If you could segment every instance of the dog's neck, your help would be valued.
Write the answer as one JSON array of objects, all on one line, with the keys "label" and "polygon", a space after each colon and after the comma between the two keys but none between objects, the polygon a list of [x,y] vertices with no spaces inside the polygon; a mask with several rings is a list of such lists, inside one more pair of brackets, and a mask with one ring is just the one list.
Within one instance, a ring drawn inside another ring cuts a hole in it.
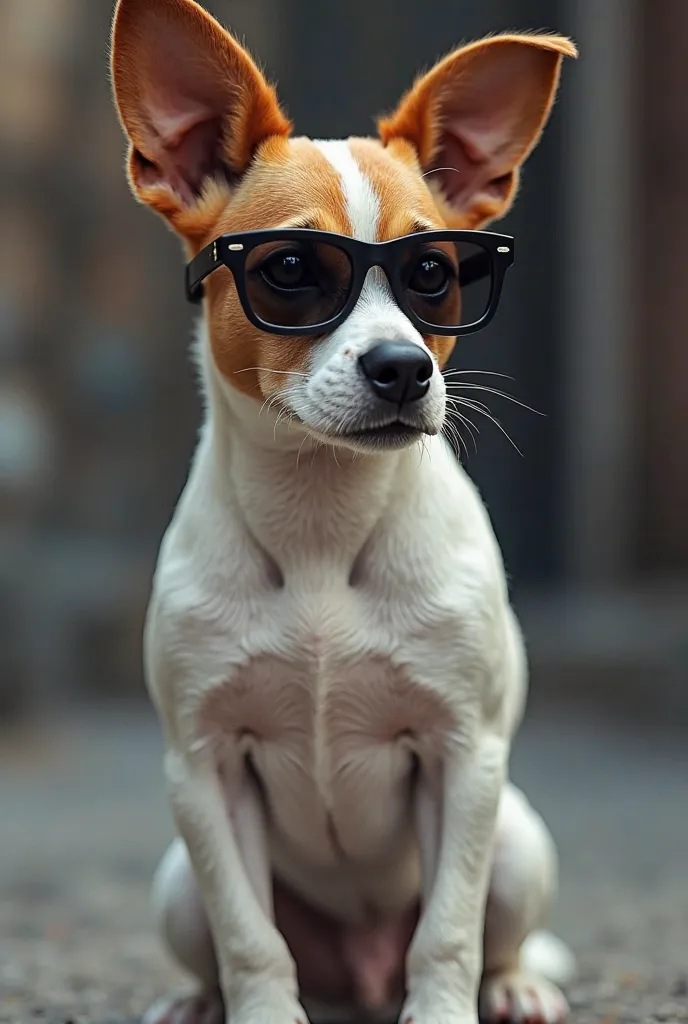
[{"label": "dog's neck", "polygon": [[204,441],[210,462],[215,494],[239,515],[260,546],[283,567],[315,558],[324,566],[350,566],[390,504],[393,495],[419,464],[421,452],[417,448],[366,455],[322,444],[291,423],[281,422],[273,411],[227,385],[212,368],[206,365],[203,375],[207,402]]}]

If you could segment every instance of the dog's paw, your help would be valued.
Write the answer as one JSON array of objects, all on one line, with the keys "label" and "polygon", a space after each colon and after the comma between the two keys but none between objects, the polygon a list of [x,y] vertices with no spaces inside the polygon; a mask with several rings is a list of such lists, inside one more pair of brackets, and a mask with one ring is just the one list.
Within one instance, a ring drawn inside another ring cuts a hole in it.
[{"label": "dog's paw", "polygon": [[400,1018],[400,1024],[477,1024],[477,1017],[472,1014],[467,1014],[442,1011],[438,1013],[430,1012],[405,1011]]},{"label": "dog's paw", "polygon": [[297,1007],[292,1011],[286,1012],[278,1011],[272,1012],[269,1007],[257,1007],[248,1014],[230,1012],[227,1017],[226,1024],[257,1024],[258,1020],[262,1024],[310,1024],[302,1007]]},{"label": "dog's paw", "polygon": [[221,994],[217,992],[194,995],[173,999],[162,999],[153,1004],[142,1018],[141,1024],[225,1024],[225,1015],[224,1006]]},{"label": "dog's paw", "polygon": [[486,1024],[559,1024],[565,1020],[569,1009],[566,999],[556,986],[540,977],[519,971],[488,976],[483,980],[480,995],[480,1019]]},{"label": "dog's paw", "polygon": [[277,991],[271,992],[268,985],[249,993],[243,992],[243,999],[229,1002],[226,1020],[226,1024],[309,1024],[308,1018],[301,1004],[290,995]]},{"label": "dog's paw", "polygon": [[399,1018],[400,1024],[478,1024],[477,1011],[465,1004],[462,1009],[456,1000],[444,992],[438,994],[419,994],[408,1000]]}]

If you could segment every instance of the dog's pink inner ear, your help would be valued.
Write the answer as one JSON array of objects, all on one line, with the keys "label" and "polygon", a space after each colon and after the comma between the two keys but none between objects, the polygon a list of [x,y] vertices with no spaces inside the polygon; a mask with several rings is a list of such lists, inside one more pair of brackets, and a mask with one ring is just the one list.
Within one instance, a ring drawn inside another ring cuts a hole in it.
[{"label": "dog's pink inner ear", "polygon": [[506,212],[517,178],[519,168],[537,142],[548,116],[556,92],[562,55],[575,55],[575,48],[567,39],[545,36],[504,36],[485,40],[454,52],[421,78],[403,100],[394,115],[379,124],[384,143],[400,135],[413,143],[430,187],[440,196],[450,221],[458,226],[473,226]]},{"label": "dog's pink inner ear", "polygon": [[[193,205],[208,177],[231,177],[244,172],[260,142],[272,135],[288,135],[290,128],[272,90],[246,51],[202,8],[188,0],[119,0],[114,22],[112,67],[115,95],[123,126],[131,142],[130,163],[132,182],[140,197],[171,217],[176,208]],[[167,195],[164,206],[160,201],[161,192]]]},{"label": "dog's pink inner ear", "polygon": [[456,80],[445,83],[436,111],[437,125],[435,131],[437,150],[432,164],[444,195],[458,209],[468,208],[473,197],[481,193],[497,198],[504,198],[511,187],[515,170],[537,139],[549,101],[553,74],[560,58],[558,54],[521,44],[513,43],[494,48],[487,47],[464,66],[459,63],[454,73]]},{"label": "dog's pink inner ear", "polygon": [[460,125],[453,129],[448,127],[443,134],[428,177],[430,184],[439,186],[443,195],[456,210],[468,210],[474,197],[481,192],[496,199],[505,199],[514,181],[514,170],[508,166],[501,175],[488,149],[480,145],[480,140],[489,144],[489,139],[468,137],[462,133]]},{"label": "dog's pink inner ear", "polygon": [[167,184],[188,205],[200,192],[204,179],[224,173],[223,155],[221,149],[222,127],[219,115],[210,108],[192,104],[180,104],[178,109],[161,107],[151,115],[151,134],[145,145],[146,154],[134,146],[131,162],[139,185],[145,187]]}]

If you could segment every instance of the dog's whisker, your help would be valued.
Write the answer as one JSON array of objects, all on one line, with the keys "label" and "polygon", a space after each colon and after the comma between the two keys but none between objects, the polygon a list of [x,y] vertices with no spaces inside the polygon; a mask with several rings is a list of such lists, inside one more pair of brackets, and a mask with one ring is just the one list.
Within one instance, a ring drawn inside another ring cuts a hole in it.
[{"label": "dog's whisker", "polygon": [[482,414],[496,426],[505,437],[520,456],[524,457],[522,452],[501,423],[490,411],[486,406],[479,402],[466,399],[457,399],[460,405]]},{"label": "dog's whisker", "polygon": [[443,426],[443,431],[453,450],[458,450],[459,456],[460,458],[460,453],[462,441],[457,429],[456,425],[452,422],[451,418],[447,417]]},{"label": "dog's whisker", "polygon": [[234,371],[235,374],[246,372],[260,372],[271,373],[290,376],[308,377],[307,373],[301,371],[289,370],[281,370],[257,366],[252,367],[246,367]]},{"label": "dog's whisker", "polygon": [[423,173],[420,177],[424,178],[436,173],[444,171],[449,171],[454,173],[461,174],[460,170],[455,167],[441,167],[433,168]]},{"label": "dog's whisker", "polygon": [[459,407],[467,407],[475,409],[491,415],[491,411],[487,405],[476,398],[470,398],[459,396],[448,396],[447,403],[449,405],[455,410]]},{"label": "dog's whisker", "polygon": [[[454,414],[457,418],[467,429],[471,437],[473,444],[476,456],[478,452],[477,436],[480,432],[479,430],[469,417],[466,416],[457,410],[453,410]],[[469,456],[468,449],[466,449],[467,459]]]},{"label": "dog's whisker", "polygon": [[442,372],[442,376],[446,378],[457,376],[465,376],[479,374],[493,376],[515,381],[515,378],[511,375],[505,374],[500,372],[477,369],[457,369],[453,368]]},{"label": "dog's whisker", "polygon": [[313,449],[309,466],[309,473],[312,472],[315,458],[320,449],[324,446],[325,442],[315,436],[313,438],[315,442]]},{"label": "dog's whisker", "polygon": [[303,448],[306,443],[312,436],[311,431],[307,431],[305,434],[297,452],[296,467],[297,471],[299,467],[300,458]]},{"label": "dog's whisker", "polygon": [[477,390],[485,392],[507,400],[518,406],[539,416],[546,416],[546,414],[532,407],[518,399],[514,396],[500,390],[483,385],[474,383],[451,383],[447,385],[448,388],[461,388],[467,390]]},{"label": "dog's whisker", "polygon": [[480,433],[479,429],[470,418],[457,412],[456,415],[465,426],[469,433],[473,442],[474,449],[476,456],[478,453],[478,437]]},{"label": "dog's whisker", "polygon": [[282,419],[286,419],[287,424],[291,423],[294,419],[293,415],[285,408],[283,407],[279,409],[275,422],[273,432],[273,440],[276,440],[277,429]]},{"label": "dog's whisker", "polygon": [[460,460],[461,456],[462,449],[465,449],[465,445],[456,425],[448,418],[445,422],[443,430],[452,449]]},{"label": "dog's whisker", "polygon": [[269,412],[273,408],[275,404],[281,401],[282,397],[282,393],[277,393],[267,397],[261,408],[261,413],[264,409]]},{"label": "dog's whisker", "polygon": [[419,461],[418,465],[421,466],[423,461],[423,457],[427,454],[430,461],[431,459],[430,453],[428,449],[425,438],[422,435],[419,440]]},{"label": "dog's whisker", "polygon": [[447,421],[447,425],[452,437],[456,438],[458,450],[457,454],[460,456],[461,448],[465,451],[466,459],[470,458],[468,447],[459,429],[458,424],[453,422],[451,415],[456,416],[460,423],[466,427],[471,437],[476,454],[477,454],[477,442],[474,430],[477,429],[468,418],[453,408]]},{"label": "dog's whisker", "polygon": [[460,460],[462,448],[465,454],[466,460],[467,462],[470,458],[470,454],[468,446],[457,424],[453,424],[454,433],[458,443],[458,449],[457,454]]},{"label": "dog's whisker", "polygon": [[258,416],[260,417],[265,409],[270,405],[271,401],[273,401],[275,396],[267,396],[263,402],[260,408]]}]

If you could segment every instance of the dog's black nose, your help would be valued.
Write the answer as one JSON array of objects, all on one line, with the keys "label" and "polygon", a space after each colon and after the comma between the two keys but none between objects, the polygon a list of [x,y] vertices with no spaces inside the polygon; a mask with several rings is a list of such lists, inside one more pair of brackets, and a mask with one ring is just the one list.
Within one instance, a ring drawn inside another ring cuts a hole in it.
[{"label": "dog's black nose", "polygon": [[427,393],[433,371],[433,362],[429,354],[415,344],[408,342],[385,341],[378,344],[359,358],[359,364],[364,374],[369,381],[376,395],[398,405],[420,399]]}]

